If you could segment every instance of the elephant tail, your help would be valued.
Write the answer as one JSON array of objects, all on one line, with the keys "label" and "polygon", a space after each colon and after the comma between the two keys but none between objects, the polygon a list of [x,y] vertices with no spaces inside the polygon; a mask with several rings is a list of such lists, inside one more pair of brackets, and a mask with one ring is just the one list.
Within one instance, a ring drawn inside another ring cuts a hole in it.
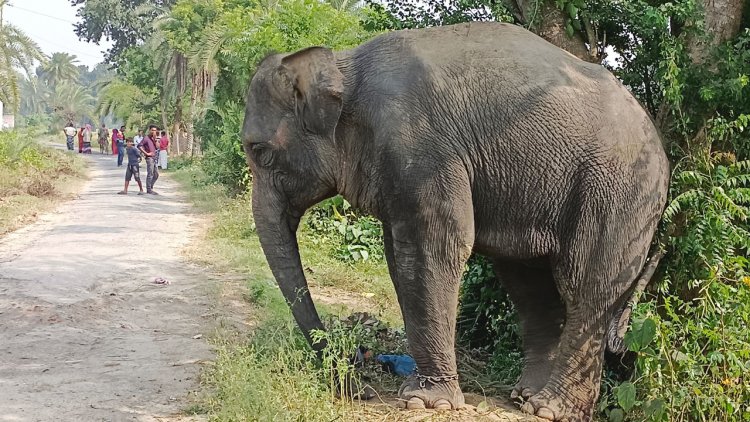
[{"label": "elephant tail", "polygon": [[607,334],[607,347],[610,352],[617,354],[621,354],[625,352],[627,348],[624,342],[624,336],[628,327],[632,309],[638,302],[642,294],[655,272],[659,262],[666,252],[661,248],[659,248],[649,256],[638,278],[629,300],[615,316],[610,324]]}]

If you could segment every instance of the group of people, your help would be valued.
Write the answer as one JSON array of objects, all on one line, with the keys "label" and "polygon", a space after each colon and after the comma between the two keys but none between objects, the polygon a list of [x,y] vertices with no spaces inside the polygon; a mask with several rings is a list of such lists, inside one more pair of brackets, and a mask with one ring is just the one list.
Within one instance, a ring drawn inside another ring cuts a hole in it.
[{"label": "group of people", "polygon": [[[117,155],[117,166],[121,167],[127,154],[127,161],[124,190],[117,193],[126,195],[131,179],[135,178],[140,190],[139,195],[145,194],[143,188],[140,176],[140,163],[145,157],[147,174],[146,183],[146,194],[159,195],[152,189],[159,176],[158,168],[167,169],[169,140],[165,131],[160,131],[156,125],[150,125],[148,133],[145,137],[142,130],[138,130],[137,135],[133,137],[125,137],[125,125],[118,128],[113,128],[111,134],[105,124],[102,124],[98,131],[97,136],[101,154],[110,154]],[[63,130],[66,137],[67,150],[74,151],[74,137],[78,136],[79,153],[86,153],[91,154],[92,126],[87,124],[78,130],[70,122]]]}]

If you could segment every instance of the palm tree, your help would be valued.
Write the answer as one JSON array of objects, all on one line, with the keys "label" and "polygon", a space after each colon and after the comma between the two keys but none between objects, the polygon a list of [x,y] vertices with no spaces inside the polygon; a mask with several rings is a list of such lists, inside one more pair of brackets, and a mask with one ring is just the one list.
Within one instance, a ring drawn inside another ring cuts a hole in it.
[{"label": "palm tree", "polygon": [[48,62],[41,67],[42,75],[48,86],[53,87],[62,82],[72,82],[76,81],[79,75],[80,71],[77,65],[77,57],[71,54],[58,52],[59,53],[53,53]]},{"label": "palm tree", "polygon": [[19,102],[19,74],[15,69],[19,68],[24,70],[27,75],[31,75],[31,71],[35,61],[43,62],[45,57],[38,45],[28,36],[15,26],[2,22],[2,9],[4,5],[8,4],[8,0],[0,0],[0,100],[10,105],[17,110]]},{"label": "palm tree", "polygon": [[98,95],[99,101],[96,107],[96,111],[98,115],[103,116],[111,115],[124,122],[126,126],[134,126],[143,127],[146,123],[145,116],[142,110],[152,107],[156,100],[147,95],[138,87],[134,85],[118,79],[114,79],[100,90]]},{"label": "palm tree", "polygon": [[65,81],[56,86],[48,103],[59,120],[64,122],[77,121],[85,118],[94,123],[94,99],[86,88],[78,84]]},{"label": "palm tree", "polygon": [[39,81],[37,77],[32,75],[28,77],[24,77],[21,82],[21,92],[20,111],[22,115],[27,115],[42,114],[48,111],[48,104],[51,93],[48,87]]}]

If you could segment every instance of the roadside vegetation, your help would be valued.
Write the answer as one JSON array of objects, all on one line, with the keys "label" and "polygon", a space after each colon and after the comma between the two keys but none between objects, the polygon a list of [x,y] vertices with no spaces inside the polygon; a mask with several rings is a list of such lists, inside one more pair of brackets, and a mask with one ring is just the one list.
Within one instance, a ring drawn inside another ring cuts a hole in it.
[{"label": "roadside vegetation", "polygon": [[83,162],[76,157],[61,150],[40,144],[41,135],[31,131],[0,131],[0,236],[12,231],[25,224],[32,221],[42,212],[49,210],[61,200],[66,199],[77,189],[83,178]]},{"label": "roadside vegetation", "polygon": [[[607,66],[638,98],[662,132],[672,167],[670,196],[654,247],[667,251],[655,277],[634,308],[626,342],[628,353],[610,358],[603,383],[598,415],[603,420],[661,421],[750,420],[750,333],[746,328],[750,320],[750,223],[750,10],[742,0],[615,1],[553,0],[495,2],[490,0],[416,2],[399,0],[363,4],[340,1],[284,0],[273,2],[214,0],[138,1],[136,6],[98,12],[97,2],[74,0],[83,6],[79,35],[94,40],[110,35],[116,44],[108,56],[117,73],[108,86],[106,109],[114,115],[160,122],[169,129],[178,152],[189,157],[176,174],[191,187],[195,200],[214,215],[204,259],[231,269],[246,277],[245,298],[254,311],[254,328],[249,336],[220,342],[219,360],[205,379],[215,390],[202,409],[217,420],[330,420],[357,409],[336,398],[328,370],[316,363],[296,330],[267,269],[255,234],[248,197],[252,175],[248,174],[239,138],[245,89],[258,61],[271,51],[287,52],[315,44],[346,49],[387,30],[441,25],[476,20],[499,20],[523,25],[580,58]],[[335,341],[330,356],[339,357],[348,346],[368,343],[367,334],[346,321],[352,310],[371,309],[378,320],[390,324],[387,351],[396,351],[399,317],[383,261],[379,222],[350,208],[341,198],[333,198],[309,211],[300,227],[300,242],[307,275],[327,314]],[[459,330],[464,388],[493,395],[514,382],[521,368],[519,337],[513,309],[487,262],[477,255],[469,262],[461,293]],[[345,304],[322,300],[325,295],[348,298]]]}]

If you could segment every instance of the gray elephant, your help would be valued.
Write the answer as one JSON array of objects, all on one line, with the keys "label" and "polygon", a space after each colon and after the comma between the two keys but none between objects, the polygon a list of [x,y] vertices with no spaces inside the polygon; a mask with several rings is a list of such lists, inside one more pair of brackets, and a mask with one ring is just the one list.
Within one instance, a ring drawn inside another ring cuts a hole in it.
[{"label": "gray elephant", "polygon": [[608,330],[617,325],[647,260],[650,243],[666,200],[669,166],[659,136],[646,112],[623,86],[603,67],[582,61],[518,26],[498,23],[473,23],[426,29],[398,31],[381,35],[354,49],[338,52],[315,46],[289,55],[272,55],[261,61],[249,87],[242,138],[253,177],[253,211],[262,248],[298,325],[309,340],[310,330],[323,328],[311,298],[301,264],[295,232],[305,210],[324,199],[337,194],[383,221],[386,259],[403,315],[409,347],[419,371],[404,383],[399,394],[409,408],[457,409],[465,403],[458,381],[455,351],[455,324],[460,281],[466,260],[473,251],[489,257],[520,313],[526,367],[512,395],[524,397],[523,410],[549,420],[590,420],[598,393]]}]

